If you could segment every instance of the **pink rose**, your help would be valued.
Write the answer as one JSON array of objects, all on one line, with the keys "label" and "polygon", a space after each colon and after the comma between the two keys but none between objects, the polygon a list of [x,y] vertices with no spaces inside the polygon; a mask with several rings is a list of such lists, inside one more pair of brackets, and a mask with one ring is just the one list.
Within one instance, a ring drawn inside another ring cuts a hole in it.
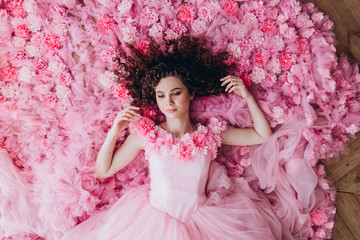
[{"label": "pink rose", "polygon": [[30,32],[26,24],[21,24],[17,26],[14,30],[16,36],[24,38],[29,37],[30,33]]},{"label": "pink rose", "polygon": [[45,43],[48,49],[51,50],[55,50],[55,49],[57,50],[61,48],[61,44],[60,39],[57,35],[47,35],[45,39]]},{"label": "pink rose", "polygon": [[170,26],[171,30],[173,30],[175,33],[180,35],[186,32],[187,30],[186,26],[179,21],[175,21],[173,22],[172,22]]},{"label": "pink rose", "polygon": [[108,31],[112,31],[114,29],[115,25],[115,24],[114,20],[107,15],[105,15],[105,16],[97,21],[97,26],[99,31],[104,34],[108,33]]},{"label": "pink rose", "polygon": [[192,22],[195,18],[195,10],[193,6],[187,3],[181,5],[179,10],[177,14],[177,18],[180,20],[184,22],[188,22],[188,23]]},{"label": "pink rose", "polygon": [[222,9],[224,14],[227,15],[234,15],[238,9],[239,7],[238,8],[238,3],[234,1],[230,0],[227,0]]},{"label": "pink rose", "polygon": [[137,37],[138,32],[136,27],[131,25],[127,25],[126,27],[122,29],[123,34],[124,36],[123,35],[123,40],[128,43],[132,43]]},{"label": "pink rose", "polygon": [[326,214],[322,211],[318,209],[318,210],[315,211],[310,214],[311,219],[311,223],[318,226],[325,224],[327,221],[328,223],[328,218]]},{"label": "pink rose", "polygon": [[145,136],[146,135],[152,130],[154,129],[155,125],[155,123],[150,119],[143,117],[139,117],[134,120],[135,121],[130,122],[129,126],[132,131],[135,131],[141,135]]}]

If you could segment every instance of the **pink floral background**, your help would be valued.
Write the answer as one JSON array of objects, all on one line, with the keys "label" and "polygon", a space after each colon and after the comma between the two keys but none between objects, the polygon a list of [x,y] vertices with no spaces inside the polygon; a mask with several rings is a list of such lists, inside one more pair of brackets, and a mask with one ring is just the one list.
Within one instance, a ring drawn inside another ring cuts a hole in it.
[{"label": "pink floral background", "polygon": [[[175,39],[184,34],[205,38],[213,52],[228,51],[230,55],[228,62],[235,63],[237,67],[235,74],[242,77],[264,111],[275,132],[269,143],[259,147],[232,147],[224,147],[217,160],[227,167],[230,175],[253,179],[270,196],[277,195],[279,201],[292,199],[302,202],[297,182],[307,184],[306,180],[296,181],[300,169],[306,165],[314,175],[316,187],[309,194],[312,204],[296,210],[311,218],[310,239],[330,238],[333,225],[335,192],[327,180],[323,165],[318,161],[336,157],[345,149],[347,140],[355,135],[360,126],[360,77],[357,65],[351,66],[345,56],[337,57],[332,21],[310,3],[304,5],[295,0],[234,1],[230,0],[136,0],[85,0],[81,1],[69,0],[0,0],[0,146],[8,152],[18,169],[19,181],[24,183],[24,192],[40,220],[36,230],[32,227],[10,227],[9,219],[19,219],[21,209],[11,213],[10,202],[14,190],[5,179],[0,184],[0,236],[4,239],[35,239],[39,236],[49,239],[59,239],[63,232],[85,219],[96,211],[110,207],[126,190],[149,182],[147,164],[142,154],[129,166],[112,177],[101,181],[94,178],[93,171],[96,156],[117,112],[130,104],[128,90],[122,85],[116,84],[115,63],[111,60],[121,52],[128,53],[127,44],[132,44],[144,54],[148,54],[148,43],[153,38],[163,49],[165,40]],[[192,119],[204,123],[212,116],[222,116],[232,126],[244,127],[252,124],[244,101],[232,94],[196,99],[192,105]],[[259,173],[264,166],[279,172],[285,172],[287,187],[279,185],[273,175]],[[270,143],[281,143],[276,156],[263,154]],[[162,118],[155,111],[146,114],[159,122]],[[119,139],[119,145],[126,135],[126,131]]]}]

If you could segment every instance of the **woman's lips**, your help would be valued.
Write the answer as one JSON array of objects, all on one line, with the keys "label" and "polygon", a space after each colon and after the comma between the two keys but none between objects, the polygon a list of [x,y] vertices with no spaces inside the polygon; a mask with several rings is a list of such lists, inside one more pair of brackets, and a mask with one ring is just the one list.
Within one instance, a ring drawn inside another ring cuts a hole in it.
[{"label": "woman's lips", "polygon": [[172,113],[176,111],[176,109],[170,109],[165,111],[168,111],[166,112]]}]

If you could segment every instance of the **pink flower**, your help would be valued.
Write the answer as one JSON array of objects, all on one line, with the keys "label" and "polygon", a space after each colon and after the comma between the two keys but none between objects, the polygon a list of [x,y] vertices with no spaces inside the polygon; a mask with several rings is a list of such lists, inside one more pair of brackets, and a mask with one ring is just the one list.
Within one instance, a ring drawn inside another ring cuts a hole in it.
[{"label": "pink flower", "polygon": [[143,40],[138,44],[136,45],[136,49],[141,52],[141,54],[145,55],[149,55],[150,54],[149,51],[149,41]]},{"label": "pink flower", "polygon": [[255,66],[253,69],[252,73],[250,75],[252,82],[255,82],[253,83],[258,84],[262,82],[265,78],[265,70],[262,68],[258,68],[260,67]]},{"label": "pink flower", "polygon": [[307,49],[308,51],[308,40],[304,38],[298,38],[296,42],[298,46],[298,48],[297,48],[300,54],[301,53],[302,53],[306,51]]},{"label": "pink flower", "polygon": [[321,12],[316,12],[318,13],[314,13],[311,17],[311,18],[315,23],[319,23],[324,18],[324,14]]},{"label": "pink flower", "polygon": [[327,20],[323,25],[323,29],[326,30],[331,30],[333,27],[333,22],[331,20]]},{"label": "pink flower", "polygon": [[24,38],[29,37],[30,33],[30,32],[26,24],[21,24],[17,26],[14,30],[16,36]]},{"label": "pink flower", "polygon": [[260,52],[254,56],[254,63],[259,66],[261,66],[261,67],[266,65],[268,61],[268,59],[263,52]]},{"label": "pink flower", "polygon": [[179,152],[180,150],[180,160],[185,161],[190,160],[192,157],[193,150],[194,150],[192,146],[190,145],[180,145]]},{"label": "pink flower", "polygon": [[238,9],[239,7],[237,2],[231,0],[227,0],[223,6],[222,9],[224,14],[229,16],[230,15],[234,15]]},{"label": "pink flower", "polygon": [[52,51],[53,50],[57,50],[61,48],[61,44],[60,39],[57,35],[47,35],[45,39],[45,43],[48,49]]},{"label": "pink flower", "polygon": [[242,53],[246,54],[245,53],[249,54],[247,53],[249,53],[253,50],[254,46],[249,40],[244,40],[241,44],[240,42],[240,46]]},{"label": "pink flower", "polygon": [[191,25],[191,27],[195,34],[198,35],[203,34],[205,31],[206,33],[207,27],[204,21],[200,20],[201,19],[196,19]]},{"label": "pink flower", "polygon": [[359,130],[359,129],[355,124],[351,124],[350,126],[346,128],[346,132],[347,132],[352,135],[355,135]]},{"label": "pink flower", "polygon": [[130,95],[129,96],[129,92],[127,88],[122,84],[118,84],[114,90],[114,95],[117,99],[121,100],[128,99]]},{"label": "pink flower", "polygon": [[235,167],[235,171],[240,175],[242,175],[244,171],[243,165],[242,167],[240,164],[236,164]]},{"label": "pink flower", "polygon": [[146,26],[149,26],[157,22],[158,20],[158,16],[159,16],[156,12],[152,11],[148,8],[146,8],[141,12],[140,17],[141,20],[140,23]]},{"label": "pink flower", "polygon": [[195,15],[196,15],[194,7],[190,4],[186,3],[181,5],[179,10],[177,14],[177,18],[182,21],[190,23],[191,22],[195,19]]},{"label": "pink flower", "polygon": [[266,19],[263,24],[262,28],[261,29],[262,32],[271,32],[275,30],[276,30],[277,27],[275,22],[271,20],[267,19]]},{"label": "pink flower", "polygon": [[187,30],[186,26],[179,21],[175,21],[173,22],[172,22],[170,26],[171,30],[173,30],[175,33],[180,35],[186,32]]},{"label": "pink flower", "polygon": [[114,29],[115,25],[115,24],[114,20],[107,15],[105,15],[105,16],[97,21],[97,25],[98,29],[101,33],[106,34],[109,32],[107,31],[112,31]]},{"label": "pink flower", "polygon": [[286,70],[290,69],[293,63],[292,60],[292,55],[289,53],[285,53],[281,52],[279,56],[280,66],[282,70]]},{"label": "pink flower", "polygon": [[148,133],[154,129],[155,125],[155,123],[150,119],[143,117],[137,117],[136,119],[130,122],[129,126],[132,131],[136,131],[138,133],[143,136],[147,135]]},{"label": "pink flower", "polygon": [[156,109],[147,108],[143,108],[143,114],[141,114],[145,117],[151,118],[152,119],[156,118],[156,117],[158,114],[158,110]]},{"label": "pink flower", "polygon": [[122,29],[123,34],[124,36],[123,35],[123,40],[128,43],[132,43],[134,40],[135,42],[135,40],[137,36],[137,32],[138,34],[136,27],[135,27],[131,25],[127,25],[126,27]]},{"label": "pink flower", "polygon": [[215,12],[211,9],[206,6],[203,6],[198,9],[198,15],[199,19],[209,22],[213,21],[215,17]]},{"label": "pink flower", "polygon": [[16,82],[18,78],[18,70],[15,68],[11,66],[8,67],[3,69],[2,69],[1,73],[2,79],[6,82]]},{"label": "pink flower", "polygon": [[6,9],[10,11],[11,14],[15,17],[24,17],[26,13],[26,12],[23,7],[23,1],[17,0],[11,0],[6,3]]},{"label": "pink flower", "polygon": [[315,211],[310,214],[311,219],[311,223],[315,225],[320,226],[326,223],[327,221],[328,223],[328,218],[326,214],[322,211],[318,209],[318,210]]},{"label": "pink flower", "polygon": [[243,81],[246,87],[249,87],[251,84],[251,78],[249,74],[245,72],[239,77],[243,80]]},{"label": "pink flower", "polygon": [[244,167],[246,167],[250,166],[251,162],[250,163],[250,158],[244,158],[240,160],[240,165]]},{"label": "pink flower", "polygon": [[117,55],[116,51],[113,46],[108,46],[108,48],[101,51],[101,55],[100,55],[103,61],[113,62],[112,61],[112,59],[117,57]]},{"label": "pink flower", "polygon": [[161,25],[162,24],[156,23],[154,24],[153,24],[151,28],[149,30],[149,36],[155,39],[160,38],[162,38],[163,34],[163,29]]}]

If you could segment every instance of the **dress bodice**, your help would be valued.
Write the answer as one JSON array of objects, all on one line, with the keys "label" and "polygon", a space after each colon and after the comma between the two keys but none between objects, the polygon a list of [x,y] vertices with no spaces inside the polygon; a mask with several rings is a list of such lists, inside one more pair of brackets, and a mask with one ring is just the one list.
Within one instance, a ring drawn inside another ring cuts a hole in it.
[{"label": "dress bodice", "polygon": [[158,126],[151,120],[143,117],[135,121],[130,125],[130,129],[134,130],[145,139],[145,157],[149,162],[151,183],[150,184],[150,201],[153,206],[161,210],[166,212],[180,221],[184,222],[206,201],[205,189],[210,163],[216,156],[217,150],[221,143],[220,133],[226,128],[226,123],[215,118],[211,118],[207,126],[197,124],[197,130],[192,133],[188,133],[179,138],[175,137]]}]

